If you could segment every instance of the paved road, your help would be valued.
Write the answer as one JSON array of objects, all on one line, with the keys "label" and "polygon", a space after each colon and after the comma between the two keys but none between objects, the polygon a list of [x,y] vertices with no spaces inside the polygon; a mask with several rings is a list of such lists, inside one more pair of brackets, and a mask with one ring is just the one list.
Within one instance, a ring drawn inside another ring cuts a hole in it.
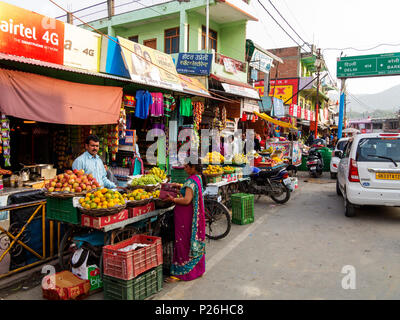
[{"label": "paved road", "polygon": [[[285,205],[276,205],[270,198],[261,198],[255,205],[255,222],[245,226],[233,225],[231,232],[227,238],[207,243],[206,274],[201,278],[191,282],[183,283],[165,284],[163,290],[151,299],[199,299],[203,300],[226,299],[400,299],[400,241],[398,235],[400,220],[400,208],[378,208],[370,207],[359,211],[358,217],[346,218],[343,213],[342,199],[336,195],[334,180],[330,180],[325,173],[323,179],[306,179],[303,173],[299,183],[299,189],[294,192],[290,201]],[[20,291],[4,299],[42,299],[40,286],[27,291]],[[348,270],[355,271],[355,282],[344,281],[345,284],[355,285],[355,289],[342,289],[342,280],[350,275]],[[87,298],[95,300],[104,298],[100,293]],[[348,269],[342,270],[346,265]]]}]

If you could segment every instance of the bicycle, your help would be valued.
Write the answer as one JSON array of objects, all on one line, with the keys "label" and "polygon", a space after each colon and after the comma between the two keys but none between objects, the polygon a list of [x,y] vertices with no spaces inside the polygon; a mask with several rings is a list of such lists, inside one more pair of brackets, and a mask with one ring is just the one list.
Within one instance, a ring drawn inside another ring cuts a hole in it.
[{"label": "bicycle", "polygon": [[231,217],[230,212],[226,206],[220,202],[220,197],[215,197],[209,196],[204,199],[205,210],[206,230],[206,237],[213,240],[217,240],[221,239],[225,237],[229,234],[231,227]]}]

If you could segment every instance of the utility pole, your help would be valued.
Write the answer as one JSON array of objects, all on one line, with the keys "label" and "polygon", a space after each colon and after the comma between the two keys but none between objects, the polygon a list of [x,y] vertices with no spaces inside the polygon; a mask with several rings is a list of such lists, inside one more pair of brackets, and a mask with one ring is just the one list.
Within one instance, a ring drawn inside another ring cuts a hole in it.
[{"label": "utility pole", "polygon": [[209,46],[209,0],[207,0],[206,11],[206,34],[205,45],[206,51],[208,54]]},{"label": "utility pole", "polygon": [[340,101],[338,127],[338,139],[340,139],[342,137],[343,121],[345,105],[345,96],[346,98],[345,91],[346,91],[345,84],[346,79],[344,77],[341,81],[341,88]]},{"label": "utility pole", "polygon": [[318,49],[317,52],[317,58],[316,62],[317,70],[317,88],[316,97],[316,101],[315,124],[315,139],[317,139],[318,131],[318,124],[319,106],[319,94],[320,76],[320,71],[322,62],[321,60],[321,56],[320,49]]}]

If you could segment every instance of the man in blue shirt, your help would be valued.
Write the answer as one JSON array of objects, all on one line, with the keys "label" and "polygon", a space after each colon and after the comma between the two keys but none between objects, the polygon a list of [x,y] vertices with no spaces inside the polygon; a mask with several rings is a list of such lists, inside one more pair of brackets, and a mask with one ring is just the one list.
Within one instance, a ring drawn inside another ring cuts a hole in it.
[{"label": "man in blue shirt", "polygon": [[86,152],[81,155],[73,161],[72,170],[76,169],[79,170],[83,169],[86,174],[90,174],[90,172],[100,185],[110,189],[116,188],[116,185],[114,183],[107,179],[107,174],[103,163],[101,159],[98,155],[99,145],[99,138],[95,135],[91,135],[86,138],[85,144]]}]

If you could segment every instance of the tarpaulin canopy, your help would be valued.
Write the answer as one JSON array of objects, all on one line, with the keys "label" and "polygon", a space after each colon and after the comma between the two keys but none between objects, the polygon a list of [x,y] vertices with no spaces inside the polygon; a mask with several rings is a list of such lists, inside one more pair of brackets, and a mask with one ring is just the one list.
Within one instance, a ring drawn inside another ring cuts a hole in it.
[{"label": "tarpaulin canopy", "polygon": [[119,118],[123,91],[121,87],[90,85],[66,81],[30,73],[8,70],[0,68],[0,110],[3,114],[24,119],[42,122],[75,125],[89,125],[116,124]]},{"label": "tarpaulin canopy", "polygon": [[253,112],[258,116],[258,117],[274,124],[279,126],[292,129],[297,130],[297,128],[291,124],[289,123],[274,119],[264,113]]}]

